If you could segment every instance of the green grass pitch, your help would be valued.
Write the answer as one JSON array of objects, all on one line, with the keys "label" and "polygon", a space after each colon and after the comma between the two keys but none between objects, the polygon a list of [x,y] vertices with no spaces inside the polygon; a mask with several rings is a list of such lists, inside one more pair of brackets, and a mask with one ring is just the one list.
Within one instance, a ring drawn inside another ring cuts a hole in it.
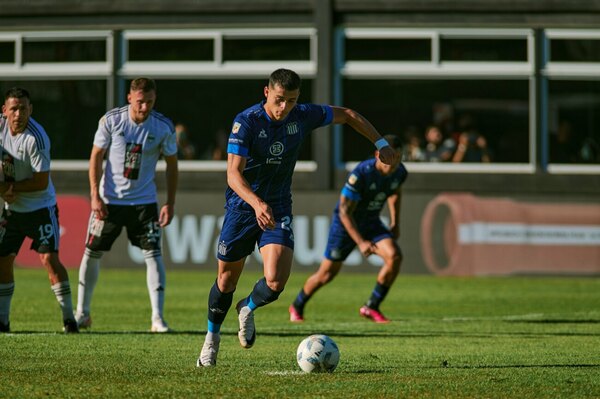
[{"label": "green grass pitch", "polygon": [[[287,309],[307,275],[295,270],[280,300],[256,312],[257,342],[251,350],[241,348],[237,339],[237,320],[233,306],[225,322],[217,367],[199,370],[194,366],[205,334],[207,296],[216,272],[169,271],[165,315],[175,333],[158,335],[149,333],[150,313],[144,270],[118,270],[102,269],[92,306],[93,330],[76,335],[62,335],[60,313],[43,270],[16,269],[16,289],[13,297],[10,334],[0,334],[0,398],[122,398],[454,398],[600,398],[600,280],[596,278],[552,277],[460,278],[400,275],[381,309],[394,321],[380,326],[358,317],[358,310],[374,286],[375,276],[342,272],[335,281],[316,294],[306,308],[307,321],[299,325],[289,323]],[[305,336],[315,333],[329,334],[340,346],[341,360],[336,372],[329,374],[302,374],[295,360],[296,347]],[[246,270],[242,276],[233,303],[248,294],[260,274]],[[69,271],[76,300],[77,271]]]}]

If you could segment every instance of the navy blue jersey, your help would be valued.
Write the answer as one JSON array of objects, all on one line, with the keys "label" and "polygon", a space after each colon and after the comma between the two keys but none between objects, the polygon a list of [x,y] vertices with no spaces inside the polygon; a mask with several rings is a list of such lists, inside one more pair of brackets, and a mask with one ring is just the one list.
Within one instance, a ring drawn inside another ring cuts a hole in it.
[{"label": "navy blue jersey", "polygon": [[[333,119],[333,111],[331,107],[326,105],[304,104],[297,104],[283,121],[273,121],[264,110],[264,101],[243,111],[235,117],[228,143],[227,152],[246,158],[246,164],[243,175],[255,193],[272,208],[273,212],[277,213],[291,210],[291,188],[292,176],[303,140],[313,129],[330,124]],[[253,212],[253,208],[237,195],[229,186],[226,192],[226,208],[231,210]]]},{"label": "navy blue jersey", "polygon": [[[377,159],[374,158],[360,162],[350,174],[342,190],[342,195],[358,203],[353,213],[355,220],[359,223],[363,220],[373,217],[378,217],[388,197],[396,193],[400,185],[406,180],[408,173],[403,164],[400,164],[394,172],[387,176],[381,175],[375,166]],[[335,218],[339,217],[339,199],[334,212]]]}]

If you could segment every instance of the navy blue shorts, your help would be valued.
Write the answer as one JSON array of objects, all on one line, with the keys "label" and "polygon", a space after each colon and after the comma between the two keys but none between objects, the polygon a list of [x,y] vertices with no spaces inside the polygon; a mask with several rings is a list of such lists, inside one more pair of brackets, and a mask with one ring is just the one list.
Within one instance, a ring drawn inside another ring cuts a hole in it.
[{"label": "navy blue shorts", "polygon": [[[344,261],[357,245],[347,232],[338,216],[333,216],[328,238],[327,246],[325,250],[324,257],[333,261]],[[386,238],[393,238],[389,229],[384,225],[379,217],[366,220],[361,222],[357,221],[359,231],[364,239],[375,243]]]},{"label": "navy blue shorts", "polygon": [[276,222],[275,228],[271,230],[268,229],[264,231],[259,227],[254,213],[238,212],[227,209],[225,213],[222,229],[220,234],[217,255],[217,259],[227,262],[235,262],[251,254],[256,246],[260,248],[268,244],[278,244],[294,249],[294,240],[292,226],[292,217],[291,213],[274,214]]},{"label": "navy blue shorts", "polygon": [[28,237],[32,239],[31,249],[39,253],[49,253],[58,252],[59,246],[60,231],[58,215],[58,207],[56,205],[45,208],[43,208],[30,212],[17,212],[4,209],[0,223],[0,256],[7,256],[13,254],[17,255],[25,237]]}]

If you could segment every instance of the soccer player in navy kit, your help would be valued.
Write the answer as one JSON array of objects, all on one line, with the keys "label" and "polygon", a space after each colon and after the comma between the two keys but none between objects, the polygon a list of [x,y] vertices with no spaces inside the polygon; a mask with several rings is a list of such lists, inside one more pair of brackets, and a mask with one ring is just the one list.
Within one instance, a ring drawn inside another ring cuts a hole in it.
[{"label": "soccer player in navy kit", "polygon": [[297,104],[301,79],[294,71],[279,68],[271,74],[267,86],[263,89],[266,100],[247,109],[235,117],[228,143],[226,210],[218,246],[218,271],[217,278],[210,291],[208,303],[208,331],[197,363],[198,367],[215,365],[220,343],[220,328],[232,303],[234,292],[243,269],[245,260],[257,244],[263,259],[264,277],[257,282],[249,295],[238,302],[236,306],[240,326],[238,336],[241,346],[245,348],[251,348],[255,342],[254,310],[276,300],[282,292],[290,274],[293,257],[293,249],[291,181],[294,168],[303,139],[314,129],[330,124],[348,124],[378,147],[381,160],[387,164],[395,164],[398,155],[367,120],[355,111],[346,108],[311,104]]},{"label": "soccer player in navy kit", "polygon": [[11,301],[15,287],[13,264],[25,237],[32,238],[31,248],[39,253],[40,260],[47,270],[52,289],[59,303],[62,312],[64,331],[68,333],[78,333],[78,328],[73,313],[70,285],[67,272],[58,258],[60,231],[54,186],[50,177],[50,141],[43,127],[31,117],[32,109],[29,93],[24,88],[11,88],[5,94],[0,121],[0,142],[1,172],[0,193],[5,202],[4,210],[0,219],[0,332],[10,332],[9,314]]},{"label": "soccer player in navy kit", "polygon": [[[131,83],[128,98],[129,105],[109,111],[101,118],[95,136],[90,158],[89,178],[91,191],[91,212],[87,235],[85,252],[80,265],[77,313],[77,321],[81,329],[91,327],[90,307],[94,288],[98,278],[101,257],[104,251],[108,251],[121,232],[122,228],[126,228],[128,238],[132,245],[141,248],[147,268],[147,285],[152,310],[151,332],[168,332],[169,328],[163,317],[164,297],[166,280],[165,269],[161,253],[161,229],[170,223],[174,215],[174,207],[178,176],[176,134],[172,121],[153,109],[156,99],[156,83],[150,78],[136,78]],[[166,163],[167,201],[159,210],[155,178],[157,161],[162,154]],[[103,159],[107,153],[106,167],[102,171]]]},{"label": "soccer player in navy kit", "polygon": [[[289,307],[290,318],[292,322],[304,322],[304,306],[317,290],[333,280],[338,273],[344,261],[356,246],[365,257],[375,253],[385,261],[378,275],[376,284],[367,302],[359,310],[360,315],[378,323],[386,323],[390,320],[385,317],[379,308],[399,272],[402,259],[402,253],[396,242],[400,235],[400,220],[401,186],[407,176],[407,171],[400,162],[390,165],[382,164],[377,155],[373,158],[359,163],[350,174],[344,186],[333,214],[326,250],[320,268],[306,280],[295,301]],[[392,135],[385,135],[387,141],[400,155],[402,149],[399,137]],[[390,215],[390,227],[384,226],[379,215],[387,201]]]}]

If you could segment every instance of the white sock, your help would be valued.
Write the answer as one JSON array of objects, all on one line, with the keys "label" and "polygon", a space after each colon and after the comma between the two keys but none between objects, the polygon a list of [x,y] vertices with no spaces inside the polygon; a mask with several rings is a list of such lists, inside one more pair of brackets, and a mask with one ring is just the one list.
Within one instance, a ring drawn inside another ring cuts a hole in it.
[{"label": "white sock", "polygon": [[147,284],[152,310],[152,320],[161,319],[163,318],[163,313],[165,292],[166,278],[165,269],[160,250],[142,250],[147,268]]},{"label": "white sock", "polygon": [[208,331],[205,338],[205,341],[209,342],[212,341],[212,342],[216,341],[220,341],[220,333],[215,333]]},{"label": "white sock", "polygon": [[77,311],[77,316],[89,315],[93,292],[98,279],[100,264],[100,259],[103,253],[99,251],[93,251],[87,248],[86,248],[80,265],[79,274],[78,296]]},{"label": "white sock", "polygon": [[68,280],[59,282],[51,286],[51,290],[52,289],[56,297],[62,311],[63,316],[63,320],[73,319],[73,309],[72,304],[70,284]]},{"label": "white sock", "polygon": [[14,292],[15,282],[9,283],[0,283],[0,321],[5,325],[9,323],[9,319],[11,300]]}]

